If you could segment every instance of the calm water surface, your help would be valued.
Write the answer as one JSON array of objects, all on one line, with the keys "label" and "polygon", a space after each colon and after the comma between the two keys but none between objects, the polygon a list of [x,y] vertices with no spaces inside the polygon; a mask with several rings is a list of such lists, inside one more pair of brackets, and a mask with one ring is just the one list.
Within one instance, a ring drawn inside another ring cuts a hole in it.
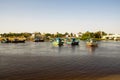
[{"label": "calm water surface", "polygon": [[84,41],[81,41],[79,46],[71,46],[55,47],[50,44],[52,43],[46,42],[39,43],[29,42],[17,44],[4,44],[0,43],[0,80],[57,80],[71,80],[75,79],[76,80],[81,80],[78,78],[81,78],[83,80],[93,80],[91,79],[97,80],[97,76],[100,77],[106,76],[109,75],[120,74],[120,42],[112,41],[104,41],[98,42],[98,47],[94,48],[86,47],[86,45]]},{"label": "calm water surface", "polygon": [[119,59],[120,55],[120,42],[110,41],[103,41],[98,43],[99,45],[98,47],[94,48],[86,47],[85,42],[81,41],[79,46],[68,46],[68,45],[60,47],[55,47],[50,44],[52,43],[46,42],[38,43],[30,42],[14,44],[8,43],[10,44],[4,44],[0,43],[0,55],[16,55],[31,56],[68,56],[73,55],[82,56],[80,57],[84,56],[88,56],[92,55],[96,56],[111,57],[118,57]]}]

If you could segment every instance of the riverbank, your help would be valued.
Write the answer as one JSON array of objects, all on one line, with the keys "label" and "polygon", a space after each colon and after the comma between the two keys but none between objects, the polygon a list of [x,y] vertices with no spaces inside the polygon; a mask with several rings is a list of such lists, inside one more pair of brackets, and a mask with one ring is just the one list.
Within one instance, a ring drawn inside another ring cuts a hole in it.
[{"label": "riverbank", "polygon": [[[120,79],[120,59],[118,58],[108,58],[104,57],[86,56],[81,56],[83,57],[77,56],[28,56],[8,55],[10,56],[5,55],[1,55],[0,58],[0,79],[3,80],[114,80],[112,79],[116,80]],[[113,76],[116,75],[118,76]]]}]

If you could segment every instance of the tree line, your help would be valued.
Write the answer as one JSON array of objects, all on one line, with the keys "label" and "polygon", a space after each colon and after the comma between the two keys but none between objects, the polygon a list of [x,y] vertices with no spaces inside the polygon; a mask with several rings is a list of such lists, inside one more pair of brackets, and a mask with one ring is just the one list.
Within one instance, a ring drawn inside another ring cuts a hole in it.
[{"label": "tree line", "polygon": [[0,34],[2,38],[3,37],[26,37],[24,38],[29,39],[34,33],[34,37],[39,36],[41,36],[45,39],[49,40],[49,39],[58,37],[63,38],[70,37],[74,37],[78,38],[82,40],[87,40],[85,39],[92,38],[101,39],[102,37],[103,36],[107,34],[108,33],[106,33],[103,31],[91,32],[87,31],[84,33],[79,32],[78,34],[77,34],[65,32],[66,33],[60,33],[58,32],[54,34],[52,33],[42,33],[38,32],[32,33],[6,33]]}]

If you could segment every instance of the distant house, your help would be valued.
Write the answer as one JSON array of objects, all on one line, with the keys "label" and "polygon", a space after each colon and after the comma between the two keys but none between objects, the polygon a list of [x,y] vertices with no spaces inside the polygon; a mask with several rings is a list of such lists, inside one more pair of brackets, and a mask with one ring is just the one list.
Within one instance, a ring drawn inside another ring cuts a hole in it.
[{"label": "distant house", "polygon": [[77,32],[77,37],[80,37],[84,34],[80,32],[78,34]]},{"label": "distant house", "polygon": [[104,39],[107,40],[105,39],[110,40],[120,40],[120,34],[110,34],[112,35],[107,35],[102,37],[102,39]]},{"label": "distant house", "polygon": [[34,38],[35,36],[34,32],[33,34],[32,32],[31,38]]}]

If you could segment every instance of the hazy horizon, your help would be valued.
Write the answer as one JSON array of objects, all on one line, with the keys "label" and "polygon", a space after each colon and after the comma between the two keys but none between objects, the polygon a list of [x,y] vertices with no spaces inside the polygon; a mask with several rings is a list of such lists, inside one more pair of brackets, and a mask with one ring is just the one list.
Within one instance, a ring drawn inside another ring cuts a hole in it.
[{"label": "hazy horizon", "polygon": [[1,30],[0,28],[0,33],[17,32],[29,32],[54,33],[59,32],[63,33],[67,32],[72,33],[70,32],[76,33],[81,32],[92,31],[90,32],[100,31],[104,31],[108,33],[120,33],[120,1],[118,0],[0,0],[0,24]]}]

